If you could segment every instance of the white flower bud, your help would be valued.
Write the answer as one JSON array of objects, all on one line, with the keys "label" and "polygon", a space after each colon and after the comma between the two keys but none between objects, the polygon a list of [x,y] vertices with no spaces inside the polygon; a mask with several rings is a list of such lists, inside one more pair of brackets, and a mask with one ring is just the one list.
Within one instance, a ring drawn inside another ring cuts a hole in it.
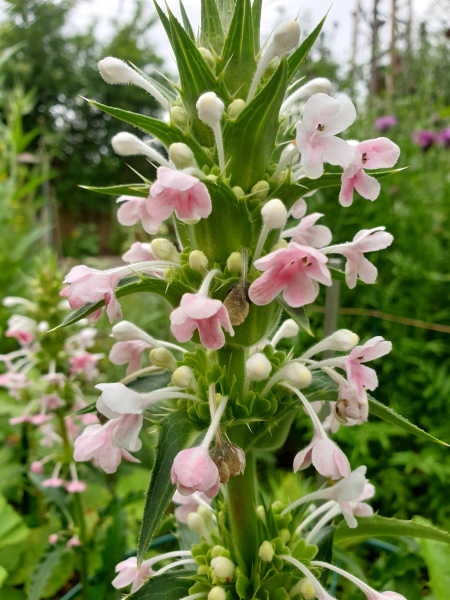
[{"label": "white flower bud", "polygon": [[359,336],[350,330],[343,329],[337,331],[323,341],[327,344],[327,349],[331,350],[340,351],[350,351],[358,344],[359,340]]},{"label": "white flower bud", "polygon": [[259,550],[259,556],[263,562],[271,562],[273,558],[274,554],[274,549],[272,545],[269,541],[264,541],[260,547]]},{"label": "white flower bud", "polygon": [[186,144],[182,143],[175,143],[170,146],[168,151],[170,159],[178,169],[184,169],[197,166],[194,155],[191,149]]},{"label": "white flower bud", "polygon": [[214,70],[216,62],[214,57],[212,53],[207,48],[203,47],[199,47],[198,50],[202,56],[206,63],[207,63],[211,70]]},{"label": "white flower bud", "polygon": [[114,150],[119,155],[124,156],[145,155],[164,166],[171,168],[171,166],[169,162],[155,150],[146,144],[136,136],[127,132],[120,132],[112,138],[111,143]]},{"label": "white flower bud", "polygon": [[200,505],[197,510],[197,512],[203,519],[208,529],[213,529],[214,525],[212,517],[212,511],[209,509],[205,507],[207,506]]},{"label": "white flower bud", "polygon": [[199,117],[203,122],[212,127],[215,127],[220,122],[224,109],[224,104],[220,98],[213,92],[207,92],[199,97],[196,105]]},{"label": "white flower bud", "polygon": [[153,365],[162,368],[173,371],[177,368],[175,359],[171,353],[165,348],[159,347],[160,348],[155,348],[150,351],[150,360]]},{"label": "white flower bud", "polygon": [[191,268],[197,271],[202,272],[207,268],[208,264],[208,259],[202,251],[198,250],[193,250],[189,256],[189,264]]},{"label": "white flower bud", "polygon": [[251,196],[260,200],[265,200],[268,194],[270,187],[268,182],[264,180],[260,180],[252,187],[251,192]]},{"label": "white flower bud", "polygon": [[287,319],[289,320],[284,321],[279,329],[274,336],[271,342],[271,346],[275,347],[281,339],[295,337],[299,334],[299,327],[296,322],[292,319]]},{"label": "white flower bud", "polygon": [[213,569],[216,576],[221,579],[226,579],[232,576],[234,572],[235,566],[233,562],[229,559],[222,556],[211,559],[211,566]]},{"label": "white flower bud", "polygon": [[184,366],[179,367],[173,372],[172,379],[172,383],[176,386],[182,388],[194,388],[196,382],[194,374],[191,368],[183,365]]},{"label": "white flower bud", "polygon": [[295,362],[290,364],[285,368],[284,373],[284,379],[291,385],[299,389],[306,387],[310,384],[312,377],[311,372],[303,365],[299,363]]},{"label": "white flower bud", "polygon": [[208,600],[225,600],[226,596],[226,592],[225,589],[219,586],[215,586],[215,587],[211,589],[208,595]]},{"label": "white flower bud", "polygon": [[282,23],[275,28],[270,46],[273,50],[274,55],[278,56],[290,51],[298,45],[301,31],[300,26],[296,21],[287,21]]},{"label": "white flower bud", "polygon": [[289,591],[289,595],[291,598],[296,595],[299,594],[303,596],[304,600],[313,600],[317,597],[317,593],[313,585],[308,579],[304,578],[297,582],[297,584]]},{"label": "white flower bud", "polygon": [[234,252],[230,254],[227,260],[227,267],[232,275],[237,276],[241,273],[242,263],[241,252]]},{"label": "white flower bud", "polygon": [[179,264],[181,263],[178,252],[173,244],[168,240],[164,238],[157,238],[151,242],[152,251],[156,258],[160,259],[158,260],[173,262]]},{"label": "white flower bud", "polygon": [[261,381],[267,378],[272,370],[272,366],[270,362],[266,356],[262,353],[255,353],[247,360],[246,365],[246,371],[247,375],[251,380],[256,381]]},{"label": "white flower bud", "polygon": [[330,80],[326,78],[319,77],[312,80],[303,85],[299,88],[303,90],[303,97],[309,97],[315,94],[319,93],[323,93],[327,94],[330,92],[332,84]]},{"label": "white flower bud", "polygon": [[176,106],[171,109],[170,113],[171,119],[174,124],[184,130],[187,126],[189,121],[187,112],[184,108],[179,106]]},{"label": "white flower bud", "polygon": [[49,329],[49,325],[47,321],[42,321],[38,323],[37,327],[37,331],[40,333],[46,333]]},{"label": "white flower bud", "polygon": [[228,107],[227,111],[229,116],[233,119],[236,119],[237,117],[240,113],[245,108],[246,104],[244,100],[242,99],[235,99]]},{"label": "white flower bud", "polygon": [[277,199],[272,199],[267,202],[262,208],[261,213],[263,220],[266,226],[270,229],[281,229],[285,226],[287,219],[288,214],[285,206],[281,200]]},{"label": "white flower bud", "polygon": [[112,328],[112,333],[115,338],[119,341],[142,340],[147,341],[148,335],[141,329],[132,323],[128,321],[124,320],[116,324]]},{"label": "white flower bud", "polygon": [[[35,304],[27,299],[21,297],[7,296],[2,301],[3,306],[8,308],[16,306],[22,305],[28,308],[34,308]],[[66,302],[68,302],[67,299]]]},{"label": "white flower bud", "polygon": [[187,525],[192,532],[198,533],[202,537],[209,540],[209,532],[204,520],[197,512],[193,512],[188,514],[187,519]]}]

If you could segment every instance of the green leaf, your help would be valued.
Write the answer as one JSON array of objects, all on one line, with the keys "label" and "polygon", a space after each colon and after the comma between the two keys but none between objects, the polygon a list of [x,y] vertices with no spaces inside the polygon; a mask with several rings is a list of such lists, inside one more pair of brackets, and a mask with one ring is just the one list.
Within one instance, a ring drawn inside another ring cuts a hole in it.
[{"label": "green leaf", "polygon": [[149,548],[150,543],[173,495],[176,486],[172,485],[170,475],[171,468],[176,455],[182,450],[189,447],[195,436],[192,423],[185,412],[176,411],[165,418],[162,422],[156,454],[154,467],[152,473],[149,488],[147,493],[139,538],[137,551],[138,563],[142,562]]},{"label": "green leaf", "polygon": [[221,20],[222,25],[225,35],[226,35],[229,29],[230,25],[233,15],[236,3],[235,0],[217,0],[217,4]]},{"label": "green leaf", "polygon": [[224,45],[221,62],[225,69],[224,80],[231,93],[236,93],[236,97],[244,99],[246,98],[256,67],[256,63],[254,54],[253,37],[252,9],[250,0],[240,0],[236,5],[227,38]]},{"label": "green leaf", "polygon": [[262,8],[262,4],[263,0],[253,0],[252,9],[253,33],[254,38],[253,39],[254,48],[256,54],[259,50],[260,46],[260,28]]},{"label": "green leaf", "polygon": [[378,516],[362,517],[357,519],[359,525],[354,529],[350,529],[343,520],[336,528],[334,536],[334,543],[342,545],[348,545],[354,543],[358,543],[368,538],[389,537],[400,537],[405,536],[409,537],[433,540],[449,544],[450,542],[450,533],[440,530],[430,525],[416,522]]},{"label": "green leaf", "polygon": [[[430,586],[435,600],[447,600],[450,587],[450,546],[434,540],[419,539],[419,543],[422,551],[422,555],[427,565],[430,581]],[[414,517],[415,522],[425,525],[429,525],[428,521],[421,517]]]},{"label": "green leaf", "polygon": [[2,587],[5,581],[8,577],[8,572],[1,564],[0,567],[0,588]]},{"label": "green leaf", "polygon": [[[135,276],[126,277],[120,281],[116,291],[116,297],[119,298],[132,294],[142,292],[153,293],[162,297],[174,308],[178,306],[183,294],[192,290],[179,281],[168,282],[162,279],[142,274],[141,277]],[[104,299],[96,303],[87,303],[82,307],[72,313],[59,325],[52,330],[53,331],[72,324],[88,316],[105,305]]]},{"label": "green leaf", "polygon": [[210,45],[218,55],[221,52],[224,40],[224,33],[222,27],[221,20],[216,0],[201,0],[201,22],[202,44],[209,49]]},{"label": "green leaf", "polygon": [[137,392],[142,393],[147,393],[165,387],[170,383],[171,379],[171,373],[167,371],[155,373],[141,376],[126,384],[126,388],[127,387]]},{"label": "green leaf", "polygon": [[376,416],[381,419],[395,425],[404,430],[415,435],[420,438],[446,446],[450,446],[450,445],[442,441],[410,422],[405,418],[395,412],[394,410],[369,396],[369,409],[371,414]]},{"label": "green leaf", "polygon": [[191,25],[182,0],[179,0],[180,11],[182,16],[183,24],[186,31],[190,38],[195,42],[195,36]]},{"label": "green leaf", "polygon": [[25,524],[20,516],[1,494],[0,497],[0,548],[21,543],[27,538],[30,532],[29,528]]},{"label": "green leaf", "polygon": [[85,186],[81,185],[78,187],[92,191],[108,195],[120,196],[121,195],[131,195],[146,198],[148,197],[150,186],[146,184],[139,183],[135,184],[128,184],[112,186],[100,187]]},{"label": "green leaf", "polygon": [[276,297],[276,300],[283,309],[296,323],[310,335],[314,337],[313,333],[311,332],[309,320],[306,314],[304,307],[294,308],[288,305],[281,295]]},{"label": "green leaf", "polygon": [[201,166],[205,165],[212,166],[213,162],[198,143],[189,134],[185,133],[177,127],[169,125],[160,120],[136,113],[104,105],[94,101],[89,100],[90,103],[106,113],[114,117],[141,129],[141,130],[154,136],[159,140],[167,147],[174,143],[180,142],[184,143],[190,147],[198,164]]},{"label": "green leaf", "polygon": [[182,573],[165,573],[159,576],[152,578],[143,585],[139,590],[127,597],[130,600],[179,600],[189,595],[188,590],[195,583],[187,577],[195,575],[197,571],[185,571]]},{"label": "green leaf", "polygon": [[265,173],[276,138],[278,129],[278,119],[280,108],[286,91],[287,63],[284,57],[275,73],[266,85],[253,99],[238,116],[236,120],[226,123],[223,132],[226,160],[230,162],[228,169],[232,176],[231,185],[239,185],[247,192]]},{"label": "green leaf", "polygon": [[314,44],[325,22],[328,12],[315,29],[289,57],[288,62],[288,81],[291,80],[306,57]]},{"label": "green leaf", "polygon": [[64,544],[60,544],[51,547],[44,555],[36,567],[31,577],[28,600],[40,600],[45,590],[46,585],[50,578],[53,572],[59,564],[63,555],[66,551],[66,548]]}]

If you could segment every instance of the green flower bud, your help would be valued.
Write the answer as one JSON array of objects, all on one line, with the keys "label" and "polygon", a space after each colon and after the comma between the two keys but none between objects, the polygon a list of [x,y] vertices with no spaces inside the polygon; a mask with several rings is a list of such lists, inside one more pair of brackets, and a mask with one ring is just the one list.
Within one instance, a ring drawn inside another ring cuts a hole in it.
[{"label": "green flower bud", "polygon": [[179,254],[174,245],[168,240],[164,238],[156,238],[151,243],[152,251],[156,258],[163,261],[167,261],[179,264],[181,264]]},{"label": "green flower bud", "polygon": [[212,515],[212,511],[202,505],[200,505],[197,510],[197,512],[203,519],[207,527],[210,529],[213,527]]},{"label": "green flower bud", "polygon": [[206,539],[210,538],[209,537],[209,532],[204,520],[198,513],[194,512],[188,514],[187,520],[187,524],[190,530],[198,534]]},{"label": "green flower bud", "polygon": [[208,259],[202,251],[198,250],[193,250],[189,256],[189,264],[192,269],[202,273],[204,272],[208,265]]},{"label": "green flower bud", "polygon": [[288,243],[285,239],[281,239],[280,241],[271,248],[271,252],[273,252],[279,249],[283,249],[288,247]]},{"label": "green flower bud", "polygon": [[263,562],[271,562],[273,558],[274,554],[274,549],[272,545],[269,541],[264,541],[262,545],[260,546],[259,551],[259,556]]},{"label": "green flower bud", "polygon": [[230,254],[227,260],[227,267],[230,272],[233,276],[239,276],[241,272],[242,260],[240,252],[234,252]]},{"label": "green flower bud", "polygon": [[278,514],[282,512],[283,509],[284,511],[285,505],[280,501],[276,501],[272,503],[271,507],[274,514]]},{"label": "green flower bud", "polygon": [[210,68],[212,70],[214,70],[216,63],[216,61],[212,53],[207,48],[203,47],[199,47],[198,49],[203,58]]},{"label": "green flower bud", "polygon": [[289,541],[291,537],[291,535],[288,529],[283,529],[279,531],[279,535],[284,544],[287,544]]},{"label": "green flower bud", "polygon": [[224,547],[220,545],[217,545],[213,547],[211,551],[211,557],[214,558],[219,557],[224,550],[225,552],[225,548]]},{"label": "green flower bud", "polygon": [[184,130],[187,128],[189,122],[188,115],[184,108],[180,106],[176,106],[171,109],[170,114],[172,123],[178,127]]},{"label": "green flower bud", "polygon": [[252,187],[251,192],[253,198],[256,198],[260,200],[265,200],[268,195],[270,187],[267,181],[264,180],[260,180]]},{"label": "green flower bud", "polygon": [[235,567],[234,563],[229,559],[222,556],[211,559],[211,565],[217,578],[223,579],[227,579],[233,575]]},{"label": "green flower bud", "polygon": [[240,112],[245,108],[246,104],[244,100],[240,99],[236,99],[229,105],[227,110],[228,114],[232,119],[236,119]]},{"label": "green flower bud", "polygon": [[206,176],[206,180],[207,179],[211,181],[216,182],[218,177],[216,176],[218,175],[210,174]]},{"label": "green flower bud", "polygon": [[263,523],[266,523],[266,517],[264,507],[261,505],[256,508],[256,513]]},{"label": "green flower bud", "polygon": [[176,362],[173,356],[170,351],[162,347],[158,347],[160,348],[155,348],[150,351],[150,360],[153,365],[172,371],[176,370]]},{"label": "green flower bud", "polygon": [[226,593],[225,589],[219,586],[214,586],[216,587],[212,588],[208,595],[208,600],[225,600],[226,594]]},{"label": "green flower bud", "polygon": [[196,382],[194,374],[191,368],[183,365],[174,371],[172,377],[172,383],[176,386],[182,388],[190,388],[195,389]]},{"label": "green flower bud", "polygon": [[186,144],[182,143],[175,143],[170,145],[168,153],[170,159],[178,169],[184,169],[190,167],[196,167],[197,165],[194,155],[191,149]]},{"label": "green flower bud", "polygon": [[272,77],[272,76],[275,72],[279,64],[279,60],[276,56],[269,64],[265,71],[263,75],[263,79],[268,79]]},{"label": "green flower bud", "polygon": [[243,189],[239,186],[234,186],[232,189],[237,198],[243,198],[245,195],[245,193]]},{"label": "green flower bud", "polygon": [[297,582],[297,584],[289,591],[289,595],[291,598],[297,594],[301,594],[305,600],[313,600],[317,597],[317,593],[312,583],[308,579],[304,578]]}]

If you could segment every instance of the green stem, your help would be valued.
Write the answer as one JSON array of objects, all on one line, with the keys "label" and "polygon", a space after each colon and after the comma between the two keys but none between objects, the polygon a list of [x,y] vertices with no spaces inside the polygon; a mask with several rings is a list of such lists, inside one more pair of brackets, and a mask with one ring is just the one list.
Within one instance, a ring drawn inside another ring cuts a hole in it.
[{"label": "green stem", "polygon": [[82,501],[80,493],[74,493],[73,497],[75,517],[79,530],[79,536],[81,544],[80,551],[80,574],[82,589],[82,596],[83,600],[88,600],[88,576],[87,553],[87,533]]},{"label": "green stem", "polygon": [[73,452],[70,442],[68,438],[64,414],[62,410],[58,408],[57,415],[60,427],[60,432],[63,442],[63,453],[62,460],[63,458],[63,463],[68,464],[72,462],[72,458]]},{"label": "green stem", "polygon": [[257,519],[255,510],[256,502],[256,489],[255,460],[252,452],[246,453],[246,466],[245,473],[232,479],[228,483],[229,509],[232,537],[250,573],[257,556],[258,546],[258,536]]}]

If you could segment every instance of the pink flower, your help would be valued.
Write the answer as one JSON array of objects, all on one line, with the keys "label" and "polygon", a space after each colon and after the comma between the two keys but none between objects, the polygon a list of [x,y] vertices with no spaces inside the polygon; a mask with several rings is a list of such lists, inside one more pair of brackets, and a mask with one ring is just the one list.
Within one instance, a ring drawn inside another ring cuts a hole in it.
[{"label": "pink flower", "polygon": [[131,247],[121,258],[126,262],[151,261],[156,260],[151,248],[151,243],[134,242]]},{"label": "pink flower", "polygon": [[78,547],[82,545],[77,535],[76,535],[71,538],[68,541],[66,545],[67,548],[76,547]]},{"label": "pink flower", "polygon": [[53,545],[53,544],[57,543],[58,539],[58,535],[56,534],[50,534],[48,538],[48,543]]},{"label": "pink flower", "polygon": [[83,493],[86,489],[86,482],[77,480],[74,480],[66,484],[66,491],[70,493]]},{"label": "pink flower", "polygon": [[450,148],[450,127],[443,129],[439,134],[437,140],[438,138],[438,143],[448,148]]},{"label": "pink flower", "polygon": [[180,494],[184,496],[190,495],[197,491],[205,493],[208,498],[212,498],[216,496],[219,490],[220,480],[219,472],[217,467],[210,457],[207,448],[201,446],[180,451],[177,455],[172,466],[171,473],[171,478],[172,484],[177,484],[177,488]]},{"label": "pink flower", "polygon": [[140,461],[131,455],[127,450],[118,448],[115,444],[113,439],[114,431],[121,418],[110,420],[104,425],[97,424],[88,426],[81,435],[75,440],[74,447],[74,460],[81,462],[93,459],[99,462],[101,468],[107,473],[114,473],[123,458],[131,462],[139,463]]},{"label": "pink flower", "polygon": [[8,328],[5,333],[5,337],[14,337],[23,346],[27,346],[32,343],[35,338],[36,325],[36,321],[23,315],[15,314],[8,319]]},{"label": "pink flower", "polygon": [[385,115],[387,116],[382,116],[377,118],[375,121],[375,126],[380,132],[384,133],[391,127],[396,125],[397,123],[397,119],[395,116],[389,115]]},{"label": "pink flower", "polygon": [[291,216],[297,219],[301,218],[306,214],[307,208],[306,202],[303,197],[299,199],[294,203],[289,211],[289,216]]},{"label": "pink flower", "polygon": [[71,284],[60,292],[60,296],[66,296],[72,309],[80,308],[86,303],[96,303],[105,299],[106,310],[111,324],[116,319],[122,317],[120,305],[115,296],[115,290],[120,280],[124,275],[123,270],[114,270],[104,272],[81,265],[72,268],[63,282]]},{"label": "pink flower", "polygon": [[419,130],[412,133],[411,136],[412,141],[420,146],[423,151],[427,151],[434,143],[436,140],[436,136],[434,132],[427,130]]},{"label": "pink flower", "polygon": [[30,471],[35,474],[44,474],[44,470],[43,465],[41,462],[42,461],[33,461],[30,465]]},{"label": "pink flower", "polygon": [[294,473],[298,471],[306,468],[312,464],[322,476],[333,479],[339,479],[343,477],[349,478],[351,471],[349,461],[345,455],[335,443],[324,433],[315,430],[311,443],[298,453],[295,458],[293,463]]},{"label": "pink flower", "polygon": [[161,223],[170,217],[174,211],[178,219],[191,223],[196,223],[202,218],[206,218],[211,214],[212,208],[211,199],[207,187],[195,177],[183,172],[160,166],[157,171],[157,179],[150,189],[150,194],[147,200],[147,211],[155,221]]},{"label": "pink flower", "polygon": [[389,353],[392,348],[392,343],[385,340],[380,335],[371,339],[361,346],[356,346],[349,354],[344,363],[349,383],[356,389],[359,397],[362,402],[367,402],[367,396],[364,388],[374,390],[378,385],[378,380],[375,370],[362,364],[375,359],[376,359]]},{"label": "pink flower", "polygon": [[257,305],[264,305],[270,303],[282,290],[284,300],[292,307],[299,307],[314,301],[319,292],[318,282],[328,286],[332,284],[330,274],[326,265],[327,259],[322,253],[313,248],[291,242],[288,247],[277,250],[258,260],[254,263],[256,268],[265,273],[249,287],[249,295],[252,302]]},{"label": "pink flower", "polygon": [[[117,214],[117,218],[120,224],[126,226],[131,226],[135,224],[140,220],[145,231],[150,234],[156,234],[159,229],[160,223],[149,214],[146,207],[146,198],[123,195],[117,199],[117,203],[122,203]],[[142,261],[147,259],[138,259]]]},{"label": "pink flower", "polygon": [[41,413],[35,415],[31,415],[27,413],[20,416],[14,417],[9,419],[9,425],[16,425],[28,422],[36,426],[39,426],[48,421],[52,419],[52,417],[48,415]]},{"label": "pink flower", "polygon": [[96,369],[97,362],[105,355],[101,354],[94,354],[83,351],[68,359],[71,366],[70,372],[76,374],[83,373],[89,381],[98,375],[98,369]]},{"label": "pink flower", "polygon": [[327,162],[333,165],[338,165],[345,167],[351,163],[355,155],[355,149],[341,139],[334,136],[346,129],[354,122],[356,115],[355,107],[349,99],[345,98],[334,99],[326,94],[319,93],[312,96],[306,103],[301,121],[297,123],[296,145],[302,157],[300,162],[306,176],[311,179],[318,179],[323,173],[323,163]]},{"label": "pink flower", "polygon": [[353,190],[356,189],[361,196],[369,200],[373,201],[378,197],[381,187],[378,180],[366,174],[364,169],[392,168],[396,163],[400,154],[400,149],[397,145],[387,138],[382,137],[376,139],[368,140],[358,144],[356,147],[356,155],[354,160],[344,171],[342,175],[342,185],[339,197],[339,201],[341,205],[347,207],[351,205],[353,201]]},{"label": "pink flower", "polygon": [[66,483],[62,479],[58,477],[52,476],[52,477],[43,481],[42,484],[43,487],[49,487],[56,488],[61,487]]},{"label": "pink flower", "polygon": [[114,364],[119,365],[128,364],[127,375],[141,369],[142,355],[145,350],[153,347],[145,341],[137,340],[132,341],[123,341],[115,343],[111,349],[109,356],[110,361]]},{"label": "pink flower", "polygon": [[114,571],[118,574],[112,582],[112,585],[117,589],[123,588],[133,583],[131,591],[134,592],[141,587],[146,580],[154,573],[149,562],[151,561],[144,561],[141,566],[138,572],[137,569],[137,557],[131,557],[117,564]]},{"label": "pink flower", "polygon": [[313,213],[301,219],[300,223],[293,228],[287,230],[282,233],[283,238],[291,237],[292,241],[298,244],[315,248],[320,248],[329,245],[332,238],[332,234],[329,228],[323,225],[315,225],[316,221],[324,215],[320,213]]},{"label": "pink flower", "polygon": [[45,408],[49,408],[49,409],[54,411],[61,407],[65,406],[65,402],[55,391],[54,393],[42,395],[40,400],[41,404],[41,407]]},{"label": "pink flower", "polygon": [[352,242],[327,248],[325,253],[337,253],[341,254],[347,258],[345,270],[346,280],[348,287],[352,290],[356,285],[358,275],[362,281],[369,284],[374,283],[377,277],[377,270],[375,266],[365,258],[364,253],[384,249],[391,245],[394,237],[389,233],[385,232],[385,227],[378,227],[368,230],[362,230],[355,235]]},{"label": "pink flower", "polygon": [[186,342],[191,339],[196,329],[198,329],[201,343],[208,349],[215,350],[224,346],[225,342],[225,338],[222,328],[234,337],[234,331],[230,322],[228,311],[220,300],[208,298],[201,290],[198,294],[185,293],[181,299],[180,306],[173,311],[170,316],[171,324],[171,330],[178,342]]},{"label": "pink flower", "polygon": [[[189,496],[184,496],[177,491],[175,491],[172,501],[179,505],[175,512],[175,517],[179,522],[186,523],[188,514],[193,512],[197,512],[198,507],[203,503],[211,504],[211,499],[207,497],[204,493],[196,493]],[[202,500],[203,502],[198,501]]]}]

